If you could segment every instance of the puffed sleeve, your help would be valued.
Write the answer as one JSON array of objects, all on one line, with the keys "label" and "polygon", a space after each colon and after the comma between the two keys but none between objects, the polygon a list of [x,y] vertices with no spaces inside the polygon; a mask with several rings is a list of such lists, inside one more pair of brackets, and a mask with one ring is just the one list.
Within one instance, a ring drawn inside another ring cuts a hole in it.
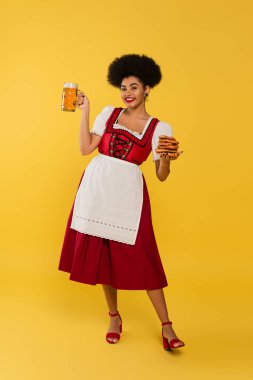
[{"label": "puffed sleeve", "polygon": [[171,125],[163,121],[159,121],[156,126],[156,128],[153,134],[152,141],[152,151],[153,161],[159,160],[160,159],[160,155],[155,152],[155,150],[158,146],[159,137],[160,135],[164,135],[172,137],[173,135],[173,130]]},{"label": "puffed sleeve", "polygon": [[102,137],[105,130],[106,124],[106,122],[109,117],[111,113],[115,107],[110,105],[106,105],[102,110],[96,117],[94,122],[93,127],[90,132],[90,133],[94,133]]}]

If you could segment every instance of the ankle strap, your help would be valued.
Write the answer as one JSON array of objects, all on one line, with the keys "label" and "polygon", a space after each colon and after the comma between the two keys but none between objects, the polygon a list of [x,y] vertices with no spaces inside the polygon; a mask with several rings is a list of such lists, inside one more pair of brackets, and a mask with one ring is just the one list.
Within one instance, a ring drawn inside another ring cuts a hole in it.
[{"label": "ankle strap", "polygon": [[164,325],[171,324],[172,326],[172,321],[165,321],[167,322],[163,322],[162,325],[163,326]]},{"label": "ankle strap", "polygon": [[118,311],[115,313],[111,313],[109,310],[109,315],[112,316],[116,316],[120,313]]}]

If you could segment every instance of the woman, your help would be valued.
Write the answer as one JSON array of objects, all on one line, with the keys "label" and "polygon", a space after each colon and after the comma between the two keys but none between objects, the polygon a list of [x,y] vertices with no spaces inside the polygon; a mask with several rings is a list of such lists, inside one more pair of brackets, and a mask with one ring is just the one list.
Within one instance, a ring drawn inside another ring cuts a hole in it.
[{"label": "woman", "polygon": [[115,59],[109,66],[107,79],[110,84],[120,89],[121,97],[126,107],[105,106],[96,118],[92,130],[89,132],[89,101],[86,94],[79,92],[76,104],[82,112],[79,140],[81,155],[88,155],[98,148],[99,154],[91,160],[82,175],[68,220],[58,269],[71,273],[68,279],[92,285],[102,284],[111,319],[106,336],[107,343],[115,343],[119,341],[122,330],[122,320],[117,307],[117,289],[146,290],[162,324],[162,336],[164,349],[181,347],[185,344],[177,338],[169,320],[163,289],[168,285],[156,242],[153,228],[149,196],[145,179],[139,167],[152,151],[157,176],[160,181],[165,181],[170,172],[170,160],[176,160],[180,154],[178,142],[172,135],[172,128],[169,124],[149,115],[146,110],[145,103],[151,89],[160,82],[162,75],[159,67],[153,59],[144,55],[128,54]]}]

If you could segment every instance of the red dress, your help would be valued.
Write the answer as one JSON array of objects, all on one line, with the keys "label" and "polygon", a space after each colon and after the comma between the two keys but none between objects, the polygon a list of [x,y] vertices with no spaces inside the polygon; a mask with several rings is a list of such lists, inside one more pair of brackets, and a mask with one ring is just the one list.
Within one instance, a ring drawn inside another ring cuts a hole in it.
[{"label": "red dress", "polygon": [[[145,179],[142,173],[143,181],[143,202],[139,227],[136,241],[134,245],[82,233],[70,228],[73,213],[74,201],[69,215],[62,247],[58,269],[70,273],[69,279],[75,281],[92,285],[101,284],[105,284],[110,285],[117,289],[134,290],[156,289],[168,286],[167,280],[160,257],[152,224],[151,206],[147,187]],[[135,136],[126,129],[115,129],[113,126],[120,113],[123,108],[119,107],[114,109],[107,121],[105,130],[98,146],[98,151],[103,154],[132,162],[139,165],[146,160],[152,150],[151,141],[156,126],[159,121],[157,118],[152,118],[145,130],[144,136],[140,139]],[[82,178],[85,174],[85,169],[78,184],[80,185]]]}]

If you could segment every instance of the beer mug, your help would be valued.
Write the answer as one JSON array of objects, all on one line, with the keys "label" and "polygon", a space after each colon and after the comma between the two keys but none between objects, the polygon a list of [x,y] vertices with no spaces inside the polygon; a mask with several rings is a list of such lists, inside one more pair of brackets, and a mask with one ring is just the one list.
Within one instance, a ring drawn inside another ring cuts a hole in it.
[{"label": "beer mug", "polygon": [[78,90],[78,83],[66,82],[64,84],[62,95],[61,111],[68,111],[75,112],[76,108],[77,93],[81,90]]}]

